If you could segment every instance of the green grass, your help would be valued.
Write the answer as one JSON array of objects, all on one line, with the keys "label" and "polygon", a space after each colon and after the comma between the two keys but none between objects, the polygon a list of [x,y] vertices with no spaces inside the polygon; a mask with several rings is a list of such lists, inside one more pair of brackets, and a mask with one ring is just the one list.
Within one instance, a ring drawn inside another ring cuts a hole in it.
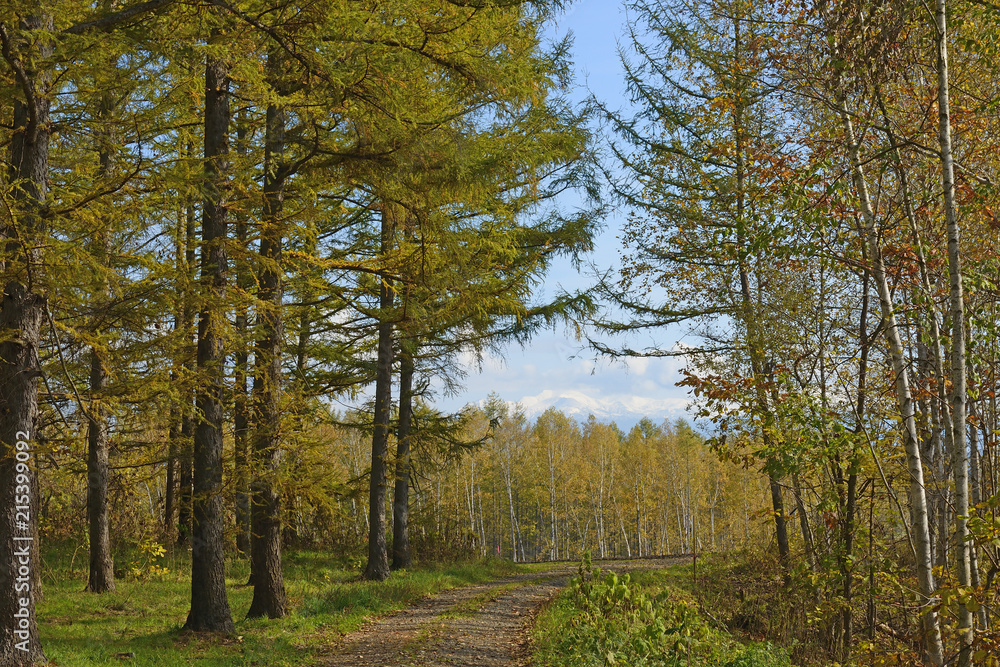
[{"label": "green grass", "polygon": [[[46,552],[43,573],[44,598],[38,605],[39,632],[46,656],[60,666],[123,665],[121,654],[135,654],[126,664],[159,666],[186,665],[308,665],[342,634],[360,627],[366,619],[405,607],[425,596],[452,587],[490,581],[525,569],[494,559],[445,565],[426,565],[395,573],[382,583],[358,581],[358,570],[323,553],[301,552],[285,555],[285,581],[293,614],[281,620],[244,620],[252,598],[252,588],[245,586],[249,572],[246,560],[236,559],[227,563],[227,590],[237,633],[233,637],[205,636],[180,632],[190,607],[189,558],[184,551],[155,560],[169,572],[139,578],[126,574],[118,578],[116,593],[98,595],[86,592],[86,561],[77,554],[75,562],[69,549]],[[116,565],[126,571],[132,563],[148,573],[148,559],[141,554],[119,557]]]},{"label": "green grass", "polygon": [[690,566],[677,566],[619,577],[591,571],[585,560],[584,577],[579,577],[540,614],[533,635],[535,643],[535,664],[551,667],[604,667],[608,665],[622,665],[654,667],[678,667],[692,665],[727,667],[788,667],[790,663],[786,653],[766,643],[740,642],[728,633],[722,625],[700,613],[696,599],[683,587],[691,578]]}]

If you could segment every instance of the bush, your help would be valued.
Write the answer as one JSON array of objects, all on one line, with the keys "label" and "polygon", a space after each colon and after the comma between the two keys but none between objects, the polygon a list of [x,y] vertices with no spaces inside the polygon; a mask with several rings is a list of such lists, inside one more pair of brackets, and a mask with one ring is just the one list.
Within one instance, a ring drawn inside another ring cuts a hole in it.
[{"label": "bush", "polygon": [[790,664],[787,654],[767,644],[742,645],[727,634],[711,627],[698,611],[697,605],[678,590],[668,585],[669,570],[619,576],[613,573],[602,575],[600,568],[593,568],[589,553],[585,554],[578,576],[573,579],[570,589],[543,616],[539,625],[542,634],[536,658],[539,663],[561,667],[624,665],[647,667],[674,667],[693,665],[717,665],[721,667],[785,667]]}]

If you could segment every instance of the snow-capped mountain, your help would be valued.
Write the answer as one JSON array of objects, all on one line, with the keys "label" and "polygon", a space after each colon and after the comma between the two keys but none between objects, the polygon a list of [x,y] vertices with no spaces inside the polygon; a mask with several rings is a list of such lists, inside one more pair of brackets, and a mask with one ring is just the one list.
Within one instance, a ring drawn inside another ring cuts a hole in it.
[{"label": "snow-capped mountain", "polygon": [[533,419],[549,408],[555,408],[583,423],[592,413],[599,421],[615,421],[619,427],[626,428],[646,417],[658,423],[666,419],[674,419],[688,416],[685,411],[689,403],[687,398],[650,399],[633,395],[620,395],[596,399],[582,392],[571,390],[558,392],[550,390],[546,390],[535,396],[525,396],[518,401],[526,416]]}]

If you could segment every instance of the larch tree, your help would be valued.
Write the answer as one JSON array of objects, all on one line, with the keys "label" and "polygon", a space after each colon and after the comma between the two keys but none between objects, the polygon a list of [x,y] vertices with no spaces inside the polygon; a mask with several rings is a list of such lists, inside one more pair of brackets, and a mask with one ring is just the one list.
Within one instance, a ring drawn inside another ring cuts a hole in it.
[{"label": "larch tree", "polygon": [[765,10],[752,4],[708,1],[699,3],[637,2],[630,5],[636,16],[630,27],[634,61],[623,55],[627,84],[639,109],[633,120],[606,109],[605,113],[622,142],[611,147],[623,169],[622,176],[611,175],[612,188],[633,212],[624,234],[627,249],[618,281],[601,289],[632,320],[598,322],[600,330],[614,334],[686,323],[705,343],[699,347],[676,350],[619,348],[596,340],[591,342],[602,353],[618,356],[699,356],[709,364],[701,373],[689,373],[686,383],[701,391],[712,391],[710,376],[718,354],[728,353],[737,373],[751,384],[741,403],[756,425],[760,443],[758,453],[769,476],[776,538],[781,559],[788,567],[789,543],[782,478],[787,472],[782,462],[772,392],[782,353],[766,334],[777,326],[783,295],[773,293],[775,263],[782,261],[780,244],[789,243],[778,196],[790,171],[783,127],[773,119],[776,91],[769,81],[768,48],[773,38]]},{"label": "larch tree", "polygon": [[[549,9],[520,6],[494,6],[483,12],[452,5],[433,17],[423,7],[413,21],[422,26],[420,35],[402,34],[401,39],[420,37],[423,47],[410,49],[404,60],[418,67],[431,67],[426,78],[414,81],[405,93],[408,124],[398,128],[397,134],[372,132],[381,121],[378,115],[357,121],[364,148],[379,159],[350,168],[356,183],[380,221],[376,267],[368,268],[379,276],[378,343],[376,350],[376,393],[371,489],[368,577],[383,578],[389,574],[380,533],[385,470],[382,460],[387,454],[388,409],[380,407],[390,401],[391,379],[386,373],[393,363],[393,326],[398,315],[397,295],[402,291],[401,272],[406,260],[401,240],[420,215],[450,206],[468,215],[474,225],[492,205],[514,213],[498,213],[508,227],[527,209],[532,197],[524,196],[540,181],[562,182],[557,174],[580,157],[579,127],[564,132],[549,113],[550,123],[541,127],[554,149],[537,160],[515,151],[516,159],[496,161],[502,170],[484,182],[461,180],[445,183],[446,195],[425,204],[411,199],[404,191],[421,191],[419,185],[410,182],[423,170],[441,169],[447,154],[421,153],[421,142],[442,127],[465,126],[469,141],[458,131],[459,147],[476,146],[476,124],[481,118],[497,141],[505,125],[518,126],[522,117],[531,119],[530,108],[547,109],[545,101],[560,73],[560,55],[542,52],[538,33]],[[569,224],[561,230],[536,231],[535,238],[555,249],[565,245]],[[456,40],[464,40],[477,48],[450,52],[447,57],[434,56],[432,52]],[[380,37],[373,44],[398,47],[397,42]],[[525,282],[508,278],[512,290],[522,289]],[[524,275],[535,275],[538,261]],[[449,25],[447,33],[431,27]],[[434,284],[449,288],[437,279]],[[401,98],[390,101],[399,106]],[[411,210],[419,215],[408,217]]]},{"label": "larch tree", "polygon": [[[164,2],[154,2],[124,9],[96,8],[74,8],[76,15],[55,15],[51,7],[35,3],[17,7],[0,24],[0,49],[12,83],[10,150],[4,184],[3,242],[2,261],[4,291],[0,319],[0,438],[3,448],[0,471],[5,496],[0,499],[4,519],[0,524],[0,552],[7,557],[0,569],[0,580],[8,583],[0,605],[7,613],[0,629],[0,664],[29,664],[44,661],[35,618],[34,601],[41,592],[32,588],[41,580],[28,575],[40,568],[35,529],[38,508],[37,471],[28,463],[38,458],[28,454],[37,443],[39,407],[38,399],[39,353],[43,324],[48,315],[45,295],[48,285],[44,252],[51,222],[43,212],[56,196],[50,190],[51,109],[56,70],[53,59],[63,35],[112,30],[159,8]],[[92,200],[107,194],[96,189],[87,196]]]},{"label": "larch tree", "polygon": [[[282,251],[285,235],[283,219],[286,182],[289,175],[285,155],[286,111],[279,102],[269,105],[266,112],[263,201],[260,237],[260,267],[257,315],[259,332],[254,351],[255,371],[253,390],[253,427],[252,468],[256,476],[251,486],[251,522],[250,543],[254,592],[248,617],[280,618],[288,613],[282,569],[280,493],[275,478],[280,462],[280,443],[282,427],[282,361],[284,334],[284,289]],[[284,88],[278,83],[282,68],[282,58],[276,51],[268,54],[267,70],[277,93]]]},{"label": "larch tree", "polygon": [[45,662],[38,634],[34,603],[40,592],[31,589],[30,567],[40,562],[30,554],[37,553],[30,527],[37,521],[38,503],[31,478],[36,474],[30,453],[37,436],[39,357],[41,333],[45,312],[43,263],[40,249],[47,229],[42,209],[48,199],[51,88],[54,74],[51,68],[53,16],[40,3],[0,23],[0,48],[16,86],[10,110],[12,131],[4,191],[5,209],[2,225],[3,248],[2,261],[3,299],[0,308],[0,462],[0,584],[5,588],[0,598],[0,664],[15,665]]},{"label": "larch tree", "polygon": [[[211,29],[205,61],[204,144],[203,152],[205,181],[200,240],[200,281],[197,357],[199,380],[196,391],[197,420],[194,433],[193,456],[193,503],[191,608],[184,627],[189,630],[231,633],[234,629],[225,586],[224,523],[222,489],[224,412],[224,395],[226,391],[225,348],[226,293],[229,276],[227,245],[230,174],[230,73],[229,54],[220,51],[227,34],[221,25]],[[217,5],[211,13],[218,21],[225,16]]]}]

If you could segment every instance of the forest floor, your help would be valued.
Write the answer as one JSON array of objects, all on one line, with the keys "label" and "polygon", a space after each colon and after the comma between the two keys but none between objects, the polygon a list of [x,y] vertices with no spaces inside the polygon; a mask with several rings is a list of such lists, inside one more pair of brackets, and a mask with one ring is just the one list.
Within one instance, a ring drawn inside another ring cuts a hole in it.
[{"label": "forest floor", "polygon": [[[452,589],[430,597],[398,613],[373,620],[360,629],[331,639],[329,649],[316,656],[315,664],[333,667],[366,667],[373,665],[388,667],[451,667],[462,666],[493,667],[521,667],[530,664],[531,652],[530,630],[542,605],[553,598],[578,571],[579,564],[566,563],[542,571],[516,575],[485,583]],[[624,573],[639,570],[661,569],[678,563],[687,562],[688,558],[595,561],[606,572]]]}]

